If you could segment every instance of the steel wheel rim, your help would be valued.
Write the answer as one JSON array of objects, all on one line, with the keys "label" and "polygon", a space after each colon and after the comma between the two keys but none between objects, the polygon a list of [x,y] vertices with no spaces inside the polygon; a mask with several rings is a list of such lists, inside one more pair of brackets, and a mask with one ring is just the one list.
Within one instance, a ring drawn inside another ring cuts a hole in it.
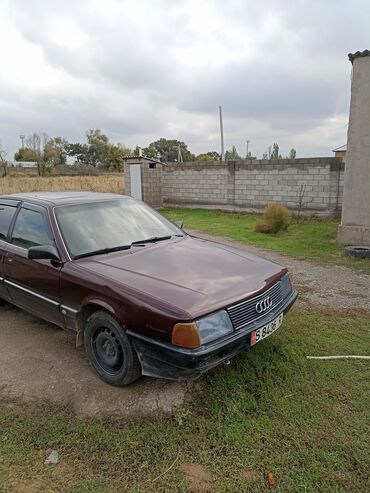
[{"label": "steel wheel rim", "polygon": [[113,330],[109,328],[104,327],[102,328],[98,328],[95,333],[92,342],[92,347],[95,361],[104,372],[113,375],[115,375],[119,373],[123,365],[124,359],[122,345],[120,341]]}]

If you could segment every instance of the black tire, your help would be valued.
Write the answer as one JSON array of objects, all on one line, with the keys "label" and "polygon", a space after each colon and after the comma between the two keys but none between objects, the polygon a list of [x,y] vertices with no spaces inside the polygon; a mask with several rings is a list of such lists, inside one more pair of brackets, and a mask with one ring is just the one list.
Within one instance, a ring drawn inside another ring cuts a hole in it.
[{"label": "black tire", "polygon": [[369,247],[361,246],[347,246],[346,248],[345,246],[345,251],[346,255],[357,258],[364,259],[370,259],[370,249]]},{"label": "black tire", "polygon": [[97,311],[90,316],[86,322],[84,334],[84,343],[86,352],[89,359],[90,363],[102,380],[109,384],[117,386],[122,386],[129,385],[140,377],[142,373],[141,366],[136,353],[119,322],[111,315],[104,311]]}]

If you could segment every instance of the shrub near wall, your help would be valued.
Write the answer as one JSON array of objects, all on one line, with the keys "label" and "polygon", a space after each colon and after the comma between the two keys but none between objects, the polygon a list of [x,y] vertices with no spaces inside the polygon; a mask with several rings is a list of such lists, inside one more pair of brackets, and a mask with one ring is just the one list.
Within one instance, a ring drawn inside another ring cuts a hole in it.
[{"label": "shrub near wall", "polygon": [[266,208],[264,212],[263,219],[256,222],[254,228],[255,231],[264,233],[275,234],[281,231],[286,230],[290,222],[291,214],[289,210],[284,206],[276,204],[269,204]]}]

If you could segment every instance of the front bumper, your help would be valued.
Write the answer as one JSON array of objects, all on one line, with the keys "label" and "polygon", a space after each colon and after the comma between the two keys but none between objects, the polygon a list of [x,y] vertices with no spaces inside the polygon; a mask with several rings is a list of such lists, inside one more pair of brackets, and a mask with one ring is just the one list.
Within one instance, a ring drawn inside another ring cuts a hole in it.
[{"label": "front bumper", "polygon": [[129,331],[127,333],[138,355],[144,375],[173,380],[179,380],[196,379],[206,372],[250,347],[251,332],[269,323],[282,313],[286,314],[294,303],[297,297],[297,291],[293,289],[289,296],[265,316],[251,323],[247,327],[240,329],[225,337],[196,349],[186,349],[163,342]]}]

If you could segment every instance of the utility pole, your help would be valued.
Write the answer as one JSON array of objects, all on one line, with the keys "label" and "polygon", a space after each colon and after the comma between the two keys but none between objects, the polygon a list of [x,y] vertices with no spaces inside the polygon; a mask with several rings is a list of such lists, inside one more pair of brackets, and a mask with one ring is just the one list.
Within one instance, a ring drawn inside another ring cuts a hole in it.
[{"label": "utility pole", "polygon": [[178,146],[178,162],[183,162],[182,151],[181,153],[180,143]]},{"label": "utility pole", "polygon": [[25,135],[19,135],[20,140],[21,138],[21,144],[23,150],[24,148],[24,143]]},{"label": "utility pole", "polygon": [[250,157],[249,156],[249,145],[250,141],[248,140],[246,140],[246,158]]},{"label": "utility pole", "polygon": [[223,122],[222,113],[222,108],[223,107],[219,106],[219,110],[220,126],[221,145],[221,161],[223,161],[225,160],[224,141]]}]

